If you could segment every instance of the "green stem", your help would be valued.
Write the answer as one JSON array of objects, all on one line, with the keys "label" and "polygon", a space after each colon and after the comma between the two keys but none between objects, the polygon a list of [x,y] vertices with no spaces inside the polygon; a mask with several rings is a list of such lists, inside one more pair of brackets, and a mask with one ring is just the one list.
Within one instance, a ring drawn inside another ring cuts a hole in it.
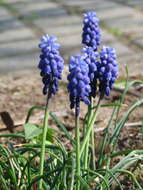
[{"label": "green stem", "polygon": [[70,190],[73,190],[74,188],[74,183],[75,169],[75,161],[76,160],[72,159],[72,170],[71,177]]},{"label": "green stem", "polygon": [[[96,163],[95,156],[95,143],[94,130],[94,125],[92,128],[91,134],[91,138],[92,152],[92,165],[94,171],[95,169],[95,161]],[[91,113],[91,119],[93,115],[93,108],[92,110],[93,104],[93,98],[91,98],[91,110],[90,115]]]},{"label": "green stem", "polygon": [[75,125],[76,129],[75,133],[76,143],[76,171],[77,179],[76,186],[76,190],[80,190],[80,182],[78,178],[79,175],[80,177],[80,154],[79,156],[80,150],[80,137],[79,122],[79,118],[77,115],[75,118]]},{"label": "green stem", "polygon": [[[48,126],[48,121],[49,115],[48,106],[46,106],[45,113],[44,121],[43,130],[42,145],[41,150],[40,165],[40,175],[42,176],[44,172],[44,166],[45,152],[46,138]],[[43,180],[42,178],[39,183],[39,190],[42,190],[42,186]]]},{"label": "green stem", "polygon": [[[88,156],[89,144],[89,140],[88,138],[86,145],[85,144],[84,158],[84,169],[87,169],[88,165]],[[85,130],[84,137],[86,133],[87,132],[90,119],[91,114],[90,116],[91,110],[91,105],[88,106],[88,111],[87,116],[88,114],[87,119],[85,127],[84,125]]]},{"label": "green stem", "polygon": [[95,112],[94,112],[90,122],[89,125],[88,129],[86,133],[86,135],[81,146],[80,151],[80,158],[82,154],[87,142],[90,136],[91,132],[91,131],[96,120],[97,114],[98,116],[98,112],[100,105],[100,97],[99,100],[97,104],[97,106]]},{"label": "green stem", "polygon": [[92,152],[92,165],[94,171],[96,167],[95,165],[96,161],[95,156],[95,143],[94,130],[94,125],[92,128],[91,134],[91,138]]},{"label": "green stem", "polygon": [[89,139],[86,144],[85,148],[84,161],[84,169],[87,169],[88,167],[88,157],[89,159],[88,155],[89,145]]},{"label": "green stem", "polygon": [[[93,101],[91,97],[91,103],[88,107],[88,111],[87,116],[88,114],[86,125],[87,126],[83,126],[87,129],[86,130],[84,134],[84,137],[87,132],[89,127],[89,124],[91,120],[93,113],[92,106],[93,108]],[[89,156],[88,155],[89,147],[90,139],[88,139],[86,145],[85,144],[84,158],[84,168],[87,169],[88,167],[88,160]]]}]

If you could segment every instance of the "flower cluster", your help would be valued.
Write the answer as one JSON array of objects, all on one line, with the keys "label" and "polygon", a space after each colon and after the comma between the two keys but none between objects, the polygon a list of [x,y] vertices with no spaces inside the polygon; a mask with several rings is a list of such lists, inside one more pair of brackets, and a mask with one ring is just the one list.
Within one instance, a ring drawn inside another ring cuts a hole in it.
[{"label": "flower cluster", "polygon": [[83,24],[84,24],[83,28],[82,39],[82,43],[88,46],[94,48],[92,49],[97,50],[97,48],[100,44],[101,32],[100,33],[99,23],[99,19],[97,17],[95,12],[87,12],[89,13],[85,13],[84,16]]},{"label": "flower cluster", "polygon": [[90,104],[89,97],[88,99],[91,90],[90,83],[89,74],[88,76],[89,70],[88,66],[84,60],[83,56],[78,55],[76,56],[71,56],[70,60],[69,69],[70,74],[68,75],[68,79],[69,83],[68,86],[68,90],[70,94],[70,96],[71,106],[70,104],[71,109],[75,107],[76,111],[76,116],[78,116],[80,109],[80,101],[82,101],[86,104]]},{"label": "flower cluster", "polygon": [[116,55],[115,50],[114,48],[106,47],[105,46],[101,49],[100,56],[100,63],[98,67],[99,81],[99,89],[101,96],[104,96],[104,94],[108,96],[109,96],[110,92],[113,87],[113,85],[116,80],[118,76],[118,65],[116,59]]},{"label": "flower cluster", "polygon": [[[61,79],[61,76],[63,68],[63,63],[64,63],[63,59],[60,55],[59,50],[60,45],[54,41],[56,41],[56,39],[54,36],[50,36],[46,35],[42,37],[41,42],[39,45],[39,49],[40,47],[41,49],[40,61],[38,66],[41,71],[41,75],[43,79],[42,79],[44,86],[43,90],[43,94],[47,94],[47,92],[50,98],[51,96],[51,95],[56,93],[58,90],[58,80]],[[48,91],[49,88],[49,93]]]},{"label": "flower cluster", "polygon": [[[99,20],[94,12],[89,12],[84,14],[82,39],[82,43],[86,45],[82,50],[82,55],[71,56],[69,64],[69,69],[68,82],[69,80],[68,89],[71,103],[70,107],[75,109],[77,117],[80,110],[80,101],[82,101],[86,104],[90,104],[91,98],[96,96],[97,90],[100,94],[100,98],[103,98],[105,95],[109,97],[110,92],[113,87],[113,85],[116,80],[118,76],[118,65],[116,59],[116,54],[113,48],[103,46],[99,53],[99,48],[101,38],[101,34],[99,26]],[[48,93],[49,98],[53,94],[55,94],[58,90],[58,82],[61,77],[64,62],[62,57],[60,56],[59,49],[60,45],[56,41],[56,37],[46,35],[42,37],[41,42],[39,46],[42,52],[40,56],[39,68],[41,71],[41,75],[43,79],[44,86],[43,91],[44,95]]]},{"label": "flower cluster", "polygon": [[[82,43],[86,45],[82,50],[82,55],[73,57],[70,61],[70,70],[69,68],[70,73],[68,76],[69,83],[68,88],[68,90],[70,94],[71,108],[79,108],[79,104],[81,100],[82,101],[89,105],[91,98],[92,97],[96,98],[95,97],[97,93],[97,89],[100,94],[100,98],[102,98],[106,95],[109,96],[110,92],[113,87],[113,85],[116,80],[118,76],[118,64],[117,64],[115,51],[113,48],[107,47],[103,47],[100,52],[99,54],[98,51],[98,47],[100,44],[101,35],[99,25],[99,20],[94,12],[89,12],[85,14],[84,13],[84,18],[83,22],[84,24],[82,36]],[[85,69],[84,73],[82,73],[82,69]]]}]

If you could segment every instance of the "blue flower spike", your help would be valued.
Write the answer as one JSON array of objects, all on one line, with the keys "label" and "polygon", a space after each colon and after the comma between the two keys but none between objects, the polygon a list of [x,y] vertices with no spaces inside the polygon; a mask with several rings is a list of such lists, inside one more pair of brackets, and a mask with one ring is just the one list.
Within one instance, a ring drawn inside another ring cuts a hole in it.
[{"label": "blue flower spike", "polygon": [[99,63],[99,59],[98,61],[99,54],[98,52],[93,50],[93,48],[89,47],[85,46],[87,47],[84,47],[82,51],[84,56],[84,59],[87,64],[89,68],[89,74],[88,74],[90,79],[91,91],[90,96],[95,98],[96,94],[97,86],[97,82],[98,70],[97,70]]},{"label": "blue flower spike", "polygon": [[41,48],[40,62],[39,63],[38,67],[41,71],[42,80],[44,85],[43,89],[43,93],[44,95],[48,94],[49,98],[53,95],[58,91],[58,82],[62,77],[62,72],[64,65],[64,61],[62,57],[60,55],[59,51],[60,45],[55,41],[57,40],[56,37],[47,35],[44,35],[41,40],[41,43],[39,44],[39,48]]},{"label": "blue flower spike", "polygon": [[110,92],[113,87],[114,83],[116,80],[118,76],[118,64],[116,60],[117,57],[116,54],[115,50],[116,49],[104,46],[102,47],[100,54],[100,62],[98,70],[99,78],[99,91],[102,98],[105,96],[103,95],[109,96],[110,94]]},{"label": "blue flower spike", "polygon": [[84,60],[84,57],[80,55],[75,55],[77,56],[71,56],[69,66],[69,72],[68,79],[69,83],[68,84],[68,88],[70,99],[71,104],[70,105],[71,109],[74,108],[75,108],[75,115],[78,116],[80,112],[80,101],[83,101],[86,105],[90,104],[89,95],[91,91],[89,75],[89,70],[88,66]]},{"label": "blue flower spike", "polygon": [[97,49],[100,44],[101,36],[101,32],[99,26],[99,19],[97,17],[95,12],[88,12],[84,14],[83,25],[82,42],[84,44],[87,46],[91,47],[95,50],[97,50]]}]

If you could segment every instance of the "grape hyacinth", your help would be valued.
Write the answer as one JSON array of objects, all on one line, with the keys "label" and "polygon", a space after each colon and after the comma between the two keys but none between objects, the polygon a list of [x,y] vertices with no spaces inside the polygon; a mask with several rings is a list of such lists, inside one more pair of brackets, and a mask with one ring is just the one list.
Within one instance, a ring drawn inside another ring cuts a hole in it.
[{"label": "grape hyacinth", "polygon": [[58,82],[61,78],[63,67],[63,63],[64,63],[63,59],[60,55],[59,50],[60,45],[56,42],[55,41],[57,40],[56,37],[47,35],[44,35],[41,40],[41,43],[39,44],[39,48],[41,48],[41,52],[39,65],[38,66],[41,71],[42,80],[44,85],[43,89],[43,93],[45,96],[48,92],[49,99],[53,93],[54,95],[58,90]]},{"label": "grape hyacinth", "polygon": [[68,89],[68,90],[70,94],[70,100],[71,104],[70,105],[71,109],[74,108],[75,108],[75,115],[78,116],[80,111],[80,101],[82,101],[86,104],[90,104],[89,95],[91,91],[90,84],[90,80],[88,75],[89,71],[89,70],[88,66],[84,60],[83,56],[79,55],[75,56],[71,56],[70,60],[69,69],[68,82],[69,80]]},{"label": "grape hyacinth", "polygon": [[84,14],[83,27],[82,39],[82,43],[86,45],[87,46],[92,47],[94,50],[98,50],[97,49],[100,44],[101,32],[100,33],[99,23],[99,19],[97,17],[95,12],[88,12]]},{"label": "grape hyacinth", "polygon": [[118,65],[116,59],[117,55],[116,57],[115,49],[114,48],[106,47],[105,46],[101,49],[100,56],[100,63],[98,68],[99,80],[99,91],[102,99],[105,96],[103,95],[109,96],[110,92],[113,87],[113,85],[116,80],[118,76]]},{"label": "grape hyacinth", "polygon": [[98,58],[99,54],[96,50],[96,52],[92,49],[94,48],[89,47],[85,46],[87,47],[84,47],[82,51],[84,54],[84,59],[87,64],[89,68],[89,74],[88,74],[90,79],[91,91],[90,96],[94,97],[96,96],[97,84],[97,75],[98,77],[97,68],[99,63]]}]

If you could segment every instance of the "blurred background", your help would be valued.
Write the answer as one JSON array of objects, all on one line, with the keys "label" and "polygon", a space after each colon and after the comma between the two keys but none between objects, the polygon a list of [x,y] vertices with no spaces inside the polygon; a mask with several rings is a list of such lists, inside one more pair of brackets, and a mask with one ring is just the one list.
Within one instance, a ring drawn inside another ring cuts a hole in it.
[{"label": "blurred background", "polygon": [[130,75],[134,76],[138,75],[142,75],[143,63],[142,61],[143,57],[142,51],[143,45],[143,0],[39,0],[0,0],[0,74],[7,72],[12,72],[18,70],[32,69],[37,67],[38,61],[38,55],[39,51],[38,46],[39,41],[42,34],[56,35],[61,45],[61,52],[67,61],[69,55],[72,55],[80,51],[81,43],[82,21],[82,13],[89,11],[96,11],[97,15],[100,19],[100,25],[102,28],[102,44],[109,45],[116,48],[119,62],[121,69],[123,69],[125,64],[129,66]]},{"label": "blurred background", "polygon": [[[65,72],[67,72],[68,60],[67,62],[69,56],[80,52],[81,44],[82,22],[83,13],[87,11],[95,11],[100,19],[100,25],[102,29],[102,45],[107,45],[116,48],[120,70],[120,78],[125,78],[125,65],[128,64],[129,76],[134,78],[143,79],[143,4],[143,0],[0,0],[0,87],[0,111],[8,111],[14,119],[22,121],[21,120],[25,115],[28,108],[33,105],[42,105],[46,102],[42,95],[42,84],[37,67],[39,59],[39,52],[38,45],[43,34],[56,35],[61,45],[61,52],[65,59]],[[64,107],[65,113],[69,108],[68,97],[64,95],[68,92],[64,87],[59,93],[60,94],[59,99],[53,98],[53,109],[54,109],[61,114],[61,111]],[[65,87],[66,80],[66,74],[64,74],[63,86]],[[64,104],[60,104],[63,100]]]}]

